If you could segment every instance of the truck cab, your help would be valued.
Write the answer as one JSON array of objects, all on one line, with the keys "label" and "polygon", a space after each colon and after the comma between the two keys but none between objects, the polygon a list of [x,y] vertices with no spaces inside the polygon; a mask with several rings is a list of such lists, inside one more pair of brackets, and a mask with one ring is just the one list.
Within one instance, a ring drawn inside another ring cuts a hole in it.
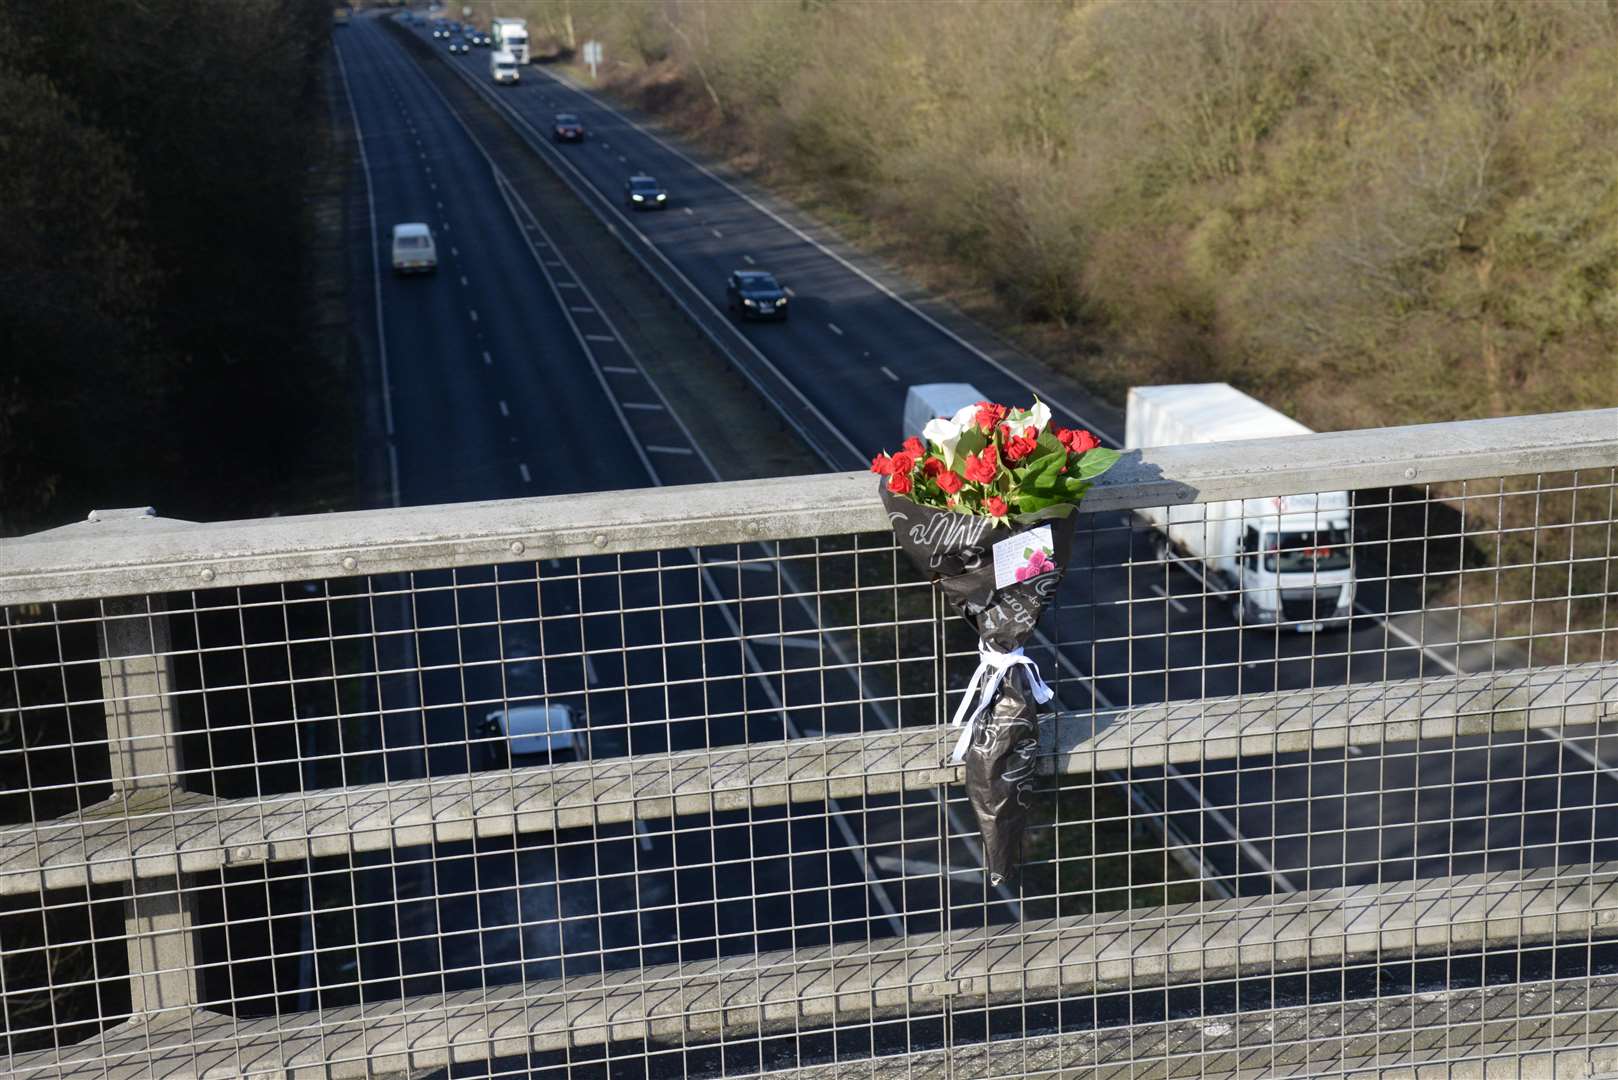
[{"label": "truck cab", "polygon": [[[1239,625],[1278,627],[1303,632],[1345,627],[1352,617],[1355,592],[1352,507],[1348,492],[1333,491],[1152,508],[1137,511],[1154,529],[1158,556],[1201,577],[1209,593],[1226,598]],[[1307,427],[1224,383],[1130,388],[1126,416],[1126,449],[1269,438],[1310,433]]]},{"label": "truck cab", "polygon": [[490,53],[490,75],[494,82],[515,84],[519,82],[520,76],[518,64],[514,56],[509,52],[502,49]]}]

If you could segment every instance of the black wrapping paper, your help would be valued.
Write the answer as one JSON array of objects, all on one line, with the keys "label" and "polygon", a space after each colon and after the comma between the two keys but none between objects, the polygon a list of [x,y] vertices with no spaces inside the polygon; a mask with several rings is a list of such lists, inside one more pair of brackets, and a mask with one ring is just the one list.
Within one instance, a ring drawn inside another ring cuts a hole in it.
[{"label": "black wrapping paper", "polygon": [[[992,519],[921,506],[887,490],[885,480],[880,492],[899,546],[920,572],[937,581],[951,605],[976,631],[982,653],[1006,654],[1021,648],[1032,634],[1045,607],[1054,601],[1071,554],[1075,525],[1074,506],[1053,507],[1049,515],[998,526]],[[981,830],[986,868],[992,884],[1014,881],[1022,856],[1022,841],[1034,786],[1035,761],[1038,750],[1038,701],[1028,669],[1018,664],[1007,669],[987,707],[978,718],[964,756],[964,783]],[[997,543],[1044,525],[1051,526],[1054,569],[1027,579],[996,588],[993,549]],[[975,679],[969,696],[978,698]]]}]

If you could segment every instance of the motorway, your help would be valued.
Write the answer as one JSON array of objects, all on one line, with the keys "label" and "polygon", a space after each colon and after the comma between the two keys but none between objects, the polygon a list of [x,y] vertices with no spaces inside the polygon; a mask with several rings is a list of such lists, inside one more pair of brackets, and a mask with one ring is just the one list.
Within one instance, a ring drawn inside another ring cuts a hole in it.
[{"label": "motorway", "polygon": [[[421,60],[379,20],[360,19],[335,37],[364,157],[352,249],[357,337],[378,378],[388,502],[424,505],[709,481],[718,474],[634,356],[506,167],[513,152],[542,156],[643,255],[668,292],[780,408],[829,469],[857,468],[897,440],[905,388],[916,382],[966,381],[999,401],[1025,402],[1036,385],[1062,421],[1119,440],[1118,414],[947,314],[902,296],[903,287],[763,196],[736,186],[638,122],[533,65],[516,88],[488,85],[486,51],[454,60],[416,29],[438,57]],[[365,709],[382,717],[380,753],[363,755],[373,781],[501,767],[477,721],[499,703],[543,700],[575,706],[595,757],[862,730],[886,722],[827,654],[828,644],[782,567],[758,553],[671,551],[369,581],[365,630],[378,641]],[[893,839],[898,856],[938,843],[897,808],[873,806],[745,815],[396,852],[359,863],[362,912],[305,918],[321,956],[322,1003],[423,992],[897,933],[936,925],[940,900],[925,876],[884,876],[865,861],[866,848]],[[1593,820],[1593,807],[1618,800],[1618,784],[1547,735],[1522,744],[1464,741],[1371,757],[1255,758],[1207,765],[1202,773],[1132,773],[1225,893],[1257,893],[1608,857],[1613,829]],[[1090,520],[1041,656],[1065,707],[1079,709],[1444,673],[1465,656],[1442,621],[1379,617],[1420,605],[1407,591],[1364,589],[1365,610],[1346,634],[1243,633],[1191,575],[1157,561],[1138,522],[1115,515]],[[723,312],[724,275],[746,265],[773,271],[792,291],[790,323],[737,327]],[[532,142],[526,150],[481,144],[419,64],[447,63]],[[387,231],[399,221],[428,221],[439,235],[438,274],[401,280],[386,272]],[[630,216],[618,204],[629,172],[655,174],[675,200],[668,212]],[[591,136],[580,146],[551,146],[542,136],[557,111],[579,113]],[[1534,813],[1551,784],[1556,814]]]}]

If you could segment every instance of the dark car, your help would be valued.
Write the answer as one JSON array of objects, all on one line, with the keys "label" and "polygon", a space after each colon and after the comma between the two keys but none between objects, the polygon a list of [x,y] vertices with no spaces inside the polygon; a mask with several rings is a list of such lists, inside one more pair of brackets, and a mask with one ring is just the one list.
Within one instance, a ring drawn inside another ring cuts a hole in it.
[{"label": "dark car", "polygon": [[625,202],[630,208],[639,210],[650,209],[666,209],[668,204],[667,194],[659,183],[652,177],[644,175],[630,176],[625,185]]},{"label": "dark car", "polygon": [[788,299],[784,290],[768,272],[750,270],[739,270],[732,272],[727,282],[727,307],[733,313],[738,313],[743,319],[758,318],[771,318],[785,320],[788,316]]},{"label": "dark car", "polygon": [[448,36],[448,31],[447,26],[442,22],[432,24],[432,36],[436,39]]},{"label": "dark car", "polygon": [[585,129],[576,115],[568,113],[555,114],[553,132],[553,139],[558,142],[582,142],[585,137]]},{"label": "dark car", "polygon": [[489,47],[492,42],[490,35],[482,32],[472,34],[471,41],[474,46],[483,47]]},{"label": "dark car", "polygon": [[463,37],[452,37],[448,43],[448,51],[452,54],[464,54],[469,53],[470,49],[467,40]]}]

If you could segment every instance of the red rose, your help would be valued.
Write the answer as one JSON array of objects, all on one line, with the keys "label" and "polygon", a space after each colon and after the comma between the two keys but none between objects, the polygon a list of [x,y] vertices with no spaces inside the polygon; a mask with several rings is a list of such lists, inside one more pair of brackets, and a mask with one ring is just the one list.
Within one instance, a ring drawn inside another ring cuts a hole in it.
[{"label": "red rose", "polygon": [[[1033,453],[1037,446],[1037,437],[1031,437],[1027,435],[1014,436],[1009,434],[1009,429],[1003,428],[1007,435],[1005,442],[1005,457],[1008,462],[1016,462]],[[1035,431],[1032,427],[1027,431]]]},{"label": "red rose", "polygon": [[889,479],[888,486],[890,491],[899,494],[909,494],[912,489],[912,483],[909,472],[894,472]]},{"label": "red rose", "polygon": [[945,470],[945,465],[943,460],[937,457],[927,457],[922,463],[922,470],[925,475],[931,477],[935,477]]},{"label": "red rose", "polygon": [[1056,433],[1058,439],[1070,453],[1081,454],[1100,446],[1100,440],[1087,430],[1075,429],[1058,429]]},{"label": "red rose", "polygon": [[927,450],[925,446],[918,437],[913,436],[905,440],[903,450],[914,458],[918,460],[926,456]]},{"label": "red rose", "polygon": [[992,517],[1004,517],[1007,515],[1009,508],[1006,502],[1001,498],[997,496],[992,496],[985,501],[984,505]]},{"label": "red rose", "polygon": [[915,457],[907,452],[902,452],[891,456],[891,470],[894,475],[911,473],[915,465]]},{"label": "red rose", "polygon": [[964,471],[966,479],[975,483],[987,484],[993,481],[997,471],[993,461],[993,447],[985,449],[983,455],[967,455],[965,459]]},{"label": "red rose", "polygon": [[963,485],[963,481],[960,475],[950,470],[945,470],[938,475],[937,480],[938,486],[947,494],[952,495],[960,491]]},{"label": "red rose", "polygon": [[1007,410],[1005,406],[985,401],[977,403],[977,412],[975,418],[976,425],[984,432],[989,432],[1006,416]]},{"label": "red rose", "polygon": [[893,471],[893,466],[892,459],[885,454],[879,454],[872,459],[871,471],[880,475],[891,475]]}]

